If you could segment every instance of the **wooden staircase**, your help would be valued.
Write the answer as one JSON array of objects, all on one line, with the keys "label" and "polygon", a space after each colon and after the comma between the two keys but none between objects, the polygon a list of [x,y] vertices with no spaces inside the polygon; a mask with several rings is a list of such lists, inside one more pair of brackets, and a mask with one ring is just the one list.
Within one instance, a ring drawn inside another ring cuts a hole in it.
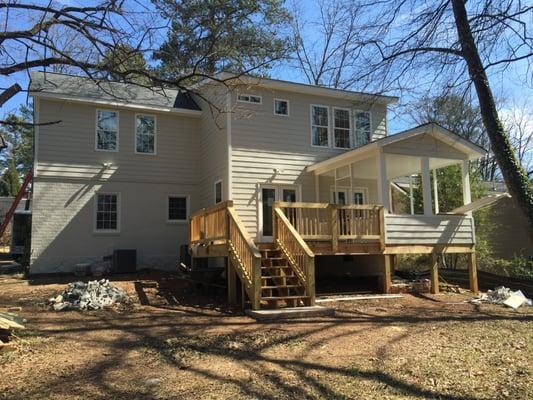
[{"label": "wooden staircase", "polygon": [[295,271],[279,247],[273,243],[259,243],[257,246],[261,254],[261,308],[279,308],[304,306],[308,305],[309,297],[306,293],[305,286],[298,277]]}]

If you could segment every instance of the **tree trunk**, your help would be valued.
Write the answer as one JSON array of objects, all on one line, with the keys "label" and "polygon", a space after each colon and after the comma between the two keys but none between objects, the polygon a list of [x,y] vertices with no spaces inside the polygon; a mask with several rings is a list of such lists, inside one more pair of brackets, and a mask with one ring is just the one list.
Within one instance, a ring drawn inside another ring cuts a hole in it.
[{"label": "tree trunk", "polygon": [[453,11],[459,40],[462,50],[462,55],[467,64],[470,78],[474,84],[478,98],[483,122],[491,143],[491,147],[500,168],[508,189],[513,198],[528,220],[531,228],[529,232],[533,232],[533,193],[526,173],[516,157],[515,152],[499,118],[495,103],[486,73],[477,49],[468,19],[464,0],[452,0]]}]

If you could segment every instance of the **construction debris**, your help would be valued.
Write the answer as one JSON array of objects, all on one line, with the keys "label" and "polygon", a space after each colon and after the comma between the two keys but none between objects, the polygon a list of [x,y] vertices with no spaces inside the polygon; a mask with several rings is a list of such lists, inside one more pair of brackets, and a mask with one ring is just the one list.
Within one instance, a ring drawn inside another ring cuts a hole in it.
[{"label": "construction debris", "polygon": [[117,304],[126,304],[130,303],[130,299],[123,290],[113,285],[106,279],[91,281],[86,283],[81,281],[70,283],[67,287],[61,294],[54,298],[50,298],[49,301],[55,311],[59,311],[72,309],[89,310],[96,310]]},{"label": "construction debris", "polygon": [[520,290],[516,291],[512,291],[512,290],[503,286],[499,286],[493,290],[488,290],[487,293],[483,293],[479,294],[476,298],[470,299],[469,302],[475,304],[486,303],[499,304],[507,306],[516,309],[523,305],[533,305],[531,299],[526,298],[524,294]]},{"label": "construction debris", "polygon": [[21,330],[25,329],[24,320],[16,315],[16,314],[0,312],[0,352],[12,349],[12,343],[7,343],[10,341],[14,331],[17,330]]}]

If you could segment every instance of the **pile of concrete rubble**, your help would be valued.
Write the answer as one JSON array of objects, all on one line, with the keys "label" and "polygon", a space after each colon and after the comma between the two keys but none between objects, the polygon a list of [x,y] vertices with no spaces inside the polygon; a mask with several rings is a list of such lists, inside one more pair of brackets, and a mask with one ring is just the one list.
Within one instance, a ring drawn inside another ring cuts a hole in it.
[{"label": "pile of concrete rubble", "polygon": [[55,311],[59,311],[71,309],[88,310],[96,310],[117,304],[127,304],[131,300],[123,290],[113,285],[106,279],[88,281],[87,283],[80,281],[68,284],[67,288],[59,296],[49,299],[49,302]]},{"label": "pile of concrete rubble", "polygon": [[494,290],[488,290],[487,293],[481,293],[475,298],[468,301],[475,304],[488,303],[499,304],[504,305],[516,309],[524,305],[533,305],[531,299],[526,298],[524,294],[520,290],[516,291],[512,291],[512,290],[503,286],[495,288]]},{"label": "pile of concrete rubble", "polygon": [[15,330],[25,330],[24,320],[15,314],[11,312],[0,312],[0,353],[4,351],[12,349],[13,343],[10,342]]}]

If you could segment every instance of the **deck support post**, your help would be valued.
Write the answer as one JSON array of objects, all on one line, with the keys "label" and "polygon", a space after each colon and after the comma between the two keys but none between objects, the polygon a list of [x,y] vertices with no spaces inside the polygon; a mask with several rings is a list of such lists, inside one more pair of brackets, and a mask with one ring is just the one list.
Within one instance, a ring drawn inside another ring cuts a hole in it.
[{"label": "deck support post", "polygon": [[391,256],[390,254],[391,268],[391,276],[394,276],[397,266],[397,255],[393,254]]},{"label": "deck support post", "polygon": [[389,255],[384,255],[383,270],[383,274],[381,278],[381,288],[383,293],[387,294],[391,292],[392,283],[391,276],[391,256]]},{"label": "deck support post", "polygon": [[430,279],[430,285],[431,283],[430,292],[433,294],[438,294],[439,292],[439,284],[438,263],[438,255],[435,251],[431,253]]},{"label": "deck support post", "polygon": [[468,260],[469,280],[470,291],[474,293],[478,293],[479,291],[478,283],[477,268],[477,263],[475,249],[473,249],[472,252],[467,255]]},{"label": "deck support post", "polygon": [[231,306],[237,304],[237,278],[236,273],[230,260],[226,258],[227,283],[228,297],[228,302]]}]

